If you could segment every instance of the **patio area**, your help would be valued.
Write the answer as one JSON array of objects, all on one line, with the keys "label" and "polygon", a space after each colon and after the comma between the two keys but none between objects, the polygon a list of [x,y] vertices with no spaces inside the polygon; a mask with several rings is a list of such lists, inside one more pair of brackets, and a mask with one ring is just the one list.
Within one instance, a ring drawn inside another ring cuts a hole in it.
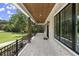
[{"label": "patio area", "polygon": [[[44,34],[43,33],[39,33],[37,34],[35,35],[37,36],[32,37],[31,43],[28,43],[19,54],[18,56],[61,56],[59,55],[63,56],[61,55],[66,56],[72,56],[73,54],[69,52],[64,50],[63,53],[61,48],[58,48],[61,46],[59,45],[56,46],[56,43],[58,43],[53,40],[52,44],[54,44],[52,46],[51,43],[48,41],[51,39],[46,40],[42,39],[44,38]],[[53,43],[53,42],[54,42],[55,43]]]}]

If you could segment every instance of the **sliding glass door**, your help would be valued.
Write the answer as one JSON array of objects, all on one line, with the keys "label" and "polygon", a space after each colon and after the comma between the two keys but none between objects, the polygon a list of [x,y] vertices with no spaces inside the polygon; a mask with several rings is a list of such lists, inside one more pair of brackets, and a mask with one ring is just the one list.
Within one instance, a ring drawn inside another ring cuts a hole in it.
[{"label": "sliding glass door", "polygon": [[79,54],[79,4],[76,4],[76,50]]},{"label": "sliding glass door", "polygon": [[55,30],[54,28],[55,34],[56,39],[58,39],[64,44],[73,50],[79,53],[79,4],[78,3],[76,4],[72,3],[74,4],[69,4],[62,9],[59,13],[55,15],[55,20],[54,18],[55,23],[54,21],[54,26]]},{"label": "sliding glass door", "polygon": [[59,14],[60,14],[60,41],[67,45],[68,47],[72,48],[72,4],[67,5]]}]

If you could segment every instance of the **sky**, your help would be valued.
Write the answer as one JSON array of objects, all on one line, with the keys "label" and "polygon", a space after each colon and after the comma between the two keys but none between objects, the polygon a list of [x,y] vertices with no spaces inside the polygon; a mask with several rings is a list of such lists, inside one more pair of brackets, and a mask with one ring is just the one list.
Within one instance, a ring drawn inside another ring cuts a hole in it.
[{"label": "sky", "polygon": [[0,19],[3,20],[9,20],[12,14],[16,14],[16,9],[17,9],[13,4],[9,3],[0,3]]}]

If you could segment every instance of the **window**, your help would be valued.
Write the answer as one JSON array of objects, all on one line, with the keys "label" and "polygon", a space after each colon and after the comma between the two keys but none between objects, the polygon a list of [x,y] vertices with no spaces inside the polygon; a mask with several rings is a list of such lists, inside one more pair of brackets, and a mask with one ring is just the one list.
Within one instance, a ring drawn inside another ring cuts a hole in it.
[{"label": "window", "polygon": [[70,47],[70,48],[78,53],[79,53],[79,4],[78,3],[76,4],[69,4],[58,13],[55,17],[55,22],[54,22],[55,24],[54,29],[55,27],[55,31],[56,39],[58,39],[67,46]]},{"label": "window", "polygon": [[62,29],[62,33],[63,31],[62,38],[64,41],[63,41],[68,47],[72,48],[72,4],[69,4],[69,5],[65,7],[64,11],[61,13],[64,14],[60,17],[62,17],[61,23],[62,21],[62,27],[61,25]]},{"label": "window", "polygon": [[77,18],[76,24],[77,22],[76,28],[77,32],[76,30],[76,50],[79,54],[79,4],[76,4],[76,20]]},{"label": "window", "polygon": [[[55,34],[57,39],[58,39],[63,43],[69,47],[72,48],[72,4],[68,4],[63,10],[60,10],[62,11],[58,13],[55,17],[55,28],[54,26],[55,30]],[[59,39],[59,37],[60,37],[60,38]]]},{"label": "window", "polygon": [[65,22],[64,15],[64,11],[63,9],[60,13],[60,23],[61,21],[60,26],[60,35],[61,37],[65,37]]},{"label": "window", "polygon": [[70,40],[72,40],[72,4],[68,5],[65,9],[65,14],[64,18],[65,16],[64,20],[65,19],[66,26],[65,30],[66,29],[65,37]]}]

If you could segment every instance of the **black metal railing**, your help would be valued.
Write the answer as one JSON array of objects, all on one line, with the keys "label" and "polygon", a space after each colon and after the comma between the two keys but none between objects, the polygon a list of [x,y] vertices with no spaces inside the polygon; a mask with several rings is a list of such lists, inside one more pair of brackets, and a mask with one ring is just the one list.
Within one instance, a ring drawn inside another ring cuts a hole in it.
[{"label": "black metal railing", "polygon": [[17,56],[18,54],[27,43],[27,39],[29,39],[29,35],[28,35],[26,36],[25,36],[22,38],[18,40],[17,40],[14,42],[4,47],[0,48],[0,56]]}]

